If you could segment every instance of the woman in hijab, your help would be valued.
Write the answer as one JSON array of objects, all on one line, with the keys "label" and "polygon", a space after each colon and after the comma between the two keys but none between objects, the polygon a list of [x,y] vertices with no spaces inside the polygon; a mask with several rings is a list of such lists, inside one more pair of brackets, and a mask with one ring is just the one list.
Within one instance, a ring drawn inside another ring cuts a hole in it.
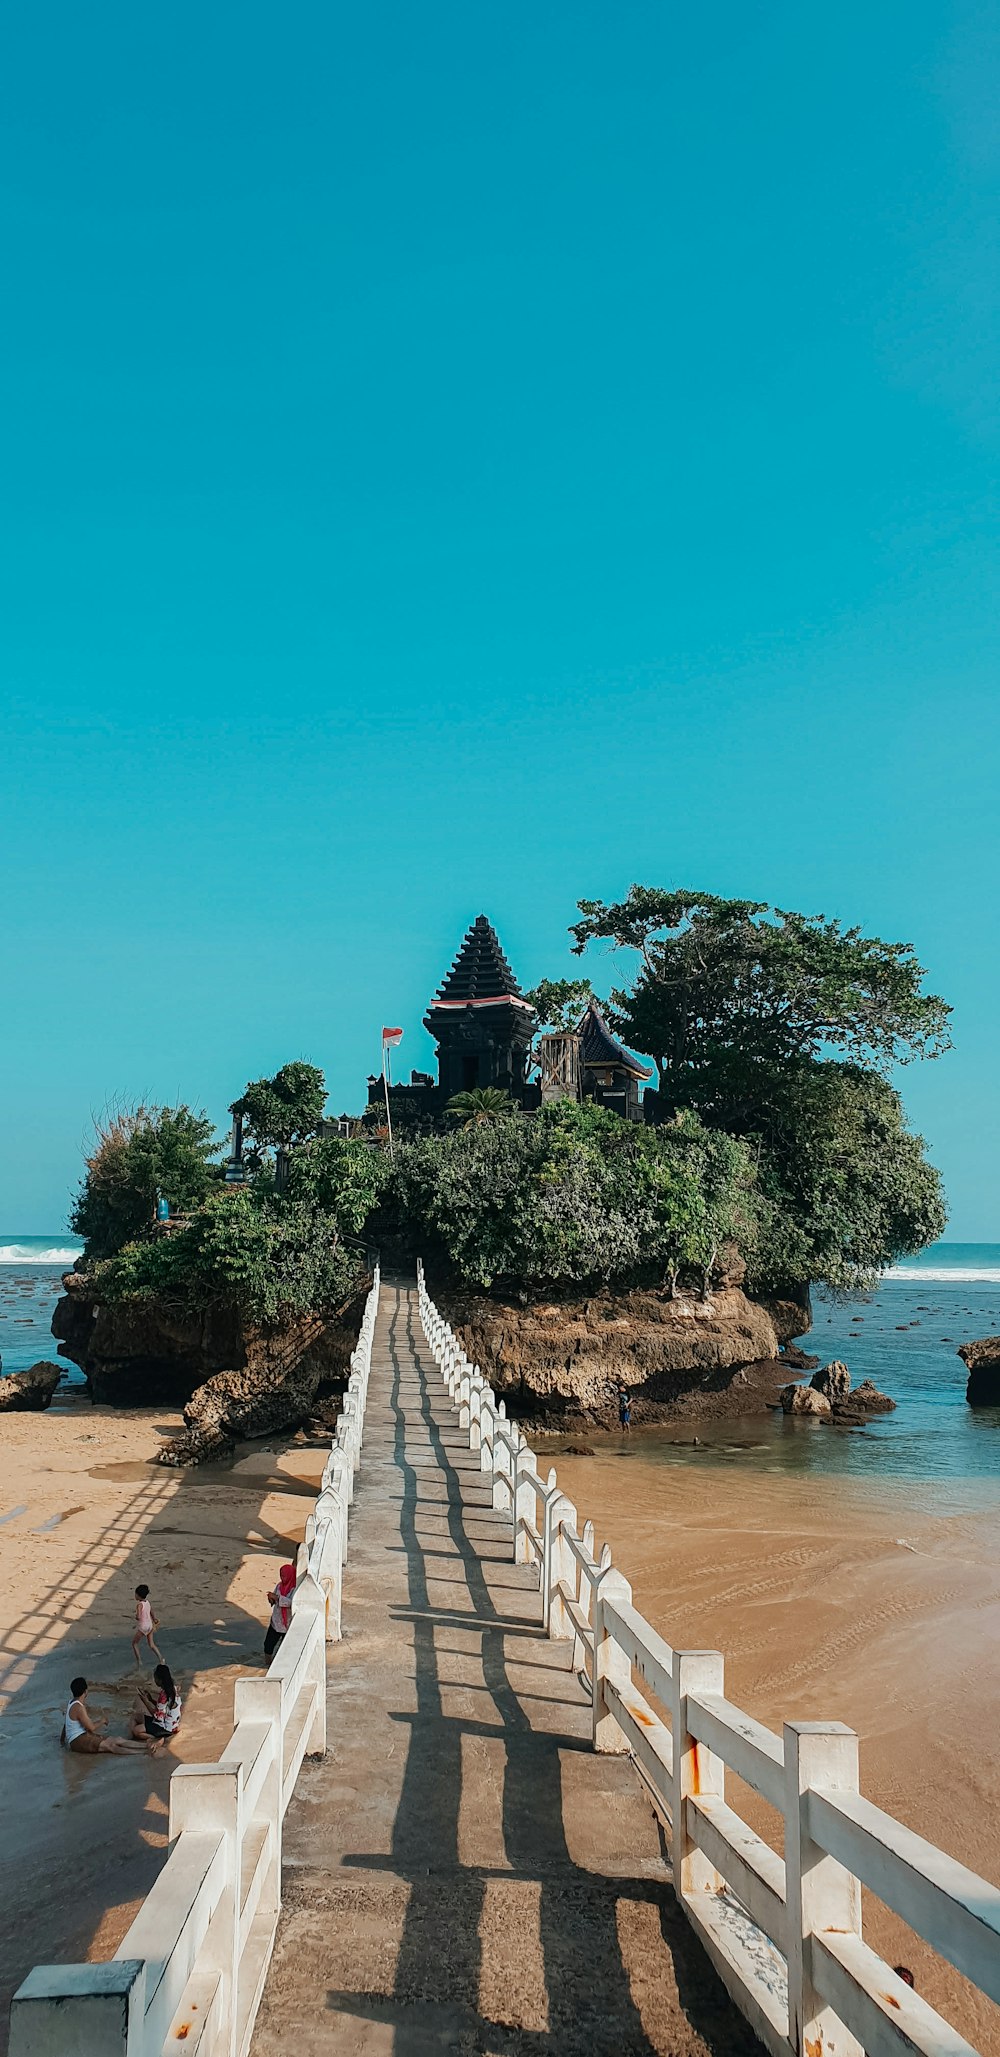
[{"label": "woman in hijab", "polygon": [[266,1659],[270,1660],[283,1638],[290,1624],[296,1579],[295,1566],[289,1562],[281,1566],[277,1586],[268,1592],[267,1598],[271,1605],[271,1615],[264,1642],[264,1654]]}]

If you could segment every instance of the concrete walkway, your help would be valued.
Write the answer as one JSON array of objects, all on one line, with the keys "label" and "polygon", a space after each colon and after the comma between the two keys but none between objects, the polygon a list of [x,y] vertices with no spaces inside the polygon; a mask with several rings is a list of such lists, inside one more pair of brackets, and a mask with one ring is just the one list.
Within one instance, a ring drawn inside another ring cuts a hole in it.
[{"label": "concrete walkway", "polygon": [[420,1332],[415,1288],[383,1287],[345,1581],[344,1641],[330,1651],[328,1757],[304,1769],[284,1825],[284,1910],[252,2049],[253,2057],[313,2057],[313,2053],[532,2053],[532,2057],[662,2052],[674,2057],[759,2057],[759,2047],[727,1997],[673,1900],[658,1826],[628,1759],[595,1756],[590,1748],[590,1702],[569,1669],[569,1648],[541,1638],[533,1573],[511,1561],[510,1527],[497,1517]]}]

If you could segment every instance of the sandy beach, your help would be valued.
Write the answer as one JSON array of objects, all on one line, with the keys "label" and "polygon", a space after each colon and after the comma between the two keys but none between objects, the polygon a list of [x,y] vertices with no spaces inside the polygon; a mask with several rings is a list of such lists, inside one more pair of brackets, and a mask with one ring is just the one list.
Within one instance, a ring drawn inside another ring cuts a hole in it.
[{"label": "sandy beach", "polygon": [[[281,1562],[300,1542],[328,1445],[246,1445],[232,1465],[174,1472],[151,1463],[158,1445],[180,1425],[169,1409],[121,1413],[90,1405],[83,1395],[63,1411],[4,1417],[0,1452],[0,1745],[5,1828],[0,1874],[0,2050],[6,2048],[10,1994],[33,1963],[110,1957],[160,1867],[166,1843],[167,1791],[174,1763],[215,1759],[232,1730],[233,1680],[261,1657],[267,1591]],[[162,1625],[157,1638],[184,1694],[184,1718],[178,1741],[160,1758],[80,1758],[58,1748],[71,1675],[82,1671],[92,1683],[90,1706],[109,1715],[111,1733],[125,1734],[128,1709],[144,1671],[133,1664],[131,1648],[135,1584],[147,1582]]]},{"label": "sandy beach", "polygon": [[[328,1445],[245,1445],[233,1465],[173,1473],[150,1461],[178,1420],[167,1409],[121,1414],[80,1400],[61,1412],[5,1418],[0,1456],[0,1633],[3,1699],[0,1726],[6,1829],[0,1877],[0,2049],[5,2047],[9,1994],[34,1962],[110,1956],[163,1861],[171,1764],[215,1757],[231,1730],[233,1679],[260,1659],[266,1588],[301,1538]],[[849,1482],[766,1476],[746,1470],[658,1465],[643,1459],[636,1437],[628,1454],[558,1458],[559,1479],[632,1582],[637,1603],[673,1644],[723,1649],[729,1695],[774,1727],[788,1717],[844,1719],[860,1731],[863,1790],[909,1825],[999,1883],[1000,1514],[940,1518],[898,1491],[878,1498]],[[148,1581],[162,1625],[161,1640],[185,1694],[184,1724],[176,1747],[159,1760],[76,1759],[57,1747],[70,1676],[80,1669],[94,1682],[93,1701],[120,1734],[139,1675],[130,1652],[134,1585]],[[893,1958],[912,1965],[921,1991],[983,2049],[1000,2049],[996,2012],[877,1906],[866,1908],[866,1933]],[[734,1784],[735,1802],[780,1847],[773,1816]]]},{"label": "sandy beach", "polygon": [[[778,1731],[785,1719],[841,1719],[859,1732],[862,1791],[905,1824],[1000,1886],[1000,1510],[941,1517],[897,1484],[878,1493],[847,1481],[781,1476],[699,1463],[667,1468],[643,1458],[638,1435],[627,1454],[581,1458],[552,1453],[561,1486],[613,1550],[615,1564],[632,1583],[635,1603],[674,1647],[714,1647],[726,1654],[726,1695]],[[865,1899],[865,1933],[877,1949],[914,1969],[919,1990],[983,2050],[1000,2050],[1000,2013],[876,1902]],[[731,1801],[779,1851],[782,1827],[769,1808],[733,1779]]]}]

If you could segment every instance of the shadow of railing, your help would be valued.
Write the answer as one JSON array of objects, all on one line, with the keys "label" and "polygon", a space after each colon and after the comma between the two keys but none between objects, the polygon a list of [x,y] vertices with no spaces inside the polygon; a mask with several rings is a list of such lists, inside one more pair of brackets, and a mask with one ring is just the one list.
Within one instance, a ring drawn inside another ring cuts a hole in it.
[{"label": "shadow of railing", "polygon": [[[298,1496],[298,1481],[278,1475],[218,1487],[196,1470],[169,1471],[150,1465],[149,1473],[114,1511],[105,1527],[0,1636],[0,1763],[4,1786],[4,1834],[0,1865],[0,2054],[7,2049],[10,1996],[34,1964],[111,1956],[135,1904],[147,1894],[165,1859],[169,1777],[178,1762],[214,1757],[232,1730],[232,1700],[227,1681],[212,1675],[260,1665],[270,1570],[261,1565],[261,1612],[254,1614],[227,1597],[233,1570],[247,1555],[293,1555],[316,1490],[311,1484],[290,1535],[261,1518],[265,1501],[279,1491]],[[131,1652],[135,1584],[148,1581],[165,1623],[156,1637],[185,1697],[184,1722],[175,1743],[160,1757],[80,1757],[59,1748],[70,1679],[79,1672],[89,1678],[93,1712],[110,1712],[110,1732],[124,1735],[138,1674]],[[204,1599],[175,1621],[163,1603],[165,1567],[179,1553],[204,1566]],[[250,1543],[213,1530],[211,1517],[219,1491],[240,1496]],[[15,1533],[0,1531],[0,1561]]]},{"label": "shadow of railing", "polygon": [[[415,1294],[400,1294],[389,1328],[394,1455],[402,1482],[399,1546],[407,1557],[408,1606],[392,1612],[411,1626],[417,1709],[394,1717],[408,1729],[407,1753],[388,1857],[365,1853],[347,1860],[361,1869],[392,1872],[407,1882],[407,1896],[391,1991],[327,1993],[328,2008],[392,2028],[396,2057],[423,2057],[432,2048],[534,2053],[611,2052],[617,2057],[664,2047],[649,2041],[620,1938],[623,1907],[640,1909],[644,1934],[670,1953],[682,2013],[716,2057],[750,2057],[760,2046],[736,2013],[675,1903],[667,1875],[609,1875],[575,1860],[567,1830],[567,1762],[578,1752],[589,1754],[588,1711],[564,1650],[542,1643],[537,1602],[517,1571],[468,1440],[439,1426],[428,1389],[429,1356],[418,1329]],[[462,1854],[461,1817],[477,1805],[462,1751],[475,1738],[492,1747],[491,1773],[501,1781],[499,1853],[496,1863],[469,1862]],[[416,1462],[407,1435],[417,1420],[426,1433],[432,1470],[447,1496],[421,1492],[429,1465]],[[435,1605],[443,1524],[452,1582],[468,1607]],[[498,1930],[511,1915],[511,1887],[518,1889],[528,1928],[519,1954]],[[481,1685],[448,1678],[444,1658],[468,1667],[472,1642]],[[498,1610],[493,1586],[523,1598],[523,1609]],[[452,1711],[455,1697],[474,1692],[482,1715]],[[633,1777],[624,1763],[605,1777]],[[509,1990],[496,1971],[510,1965]],[[449,1630],[465,1642],[442,1642]]]}]

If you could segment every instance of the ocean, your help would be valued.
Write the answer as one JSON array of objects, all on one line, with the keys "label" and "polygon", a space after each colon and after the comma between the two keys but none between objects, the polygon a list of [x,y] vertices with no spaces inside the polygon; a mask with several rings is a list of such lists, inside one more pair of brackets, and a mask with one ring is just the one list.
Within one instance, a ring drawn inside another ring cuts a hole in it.
[{"label": "ocean", "polygon": [[[839,1429],[777,1414],[735,1422],[699,1425],[700,1448],[676,1443],[670,1430],[636,1433],[628,1444],[629,1454],[655,1464],[747,1465],[769,1471],[841,1476],[924,1488],[943,1509],[996,1504],[1000,1480],[1000,1409],[970,1409],[965,1402],[966,1371],[956,1352],[961,1342],[1000,1331],[1000,1244],[962,1244],[943,1241],[893,1269],[871,1295],[844,1299],[814,1293],[814,1327],[801,1345],[825,1362],[835,1358],[847,1362],[855,1384],[868,1375],[898,1403],[895,1412],[858,1429]],[[0,1237],[0,1364],[5,1374],[58,1356],[49,1326],[62,1275],[81,1250],[71,1236]],[[81,1374],[67,1363],[67,1383],[78,1383]]]},{"label": "ocean", "polygon": [[[82,1244],[70,1236],[54,1234],[49,1236],[8,1235],[0,1237],[0,1370],[4,1375],[27,1368],[39,1361],[57,1361],[57,1346],[50,1332],[53,1307],[62,1290],[61,1277],[82,1252]],[[82,1383],[82,1376],[75,1366],[65,1363],[66,1384]]]}]

